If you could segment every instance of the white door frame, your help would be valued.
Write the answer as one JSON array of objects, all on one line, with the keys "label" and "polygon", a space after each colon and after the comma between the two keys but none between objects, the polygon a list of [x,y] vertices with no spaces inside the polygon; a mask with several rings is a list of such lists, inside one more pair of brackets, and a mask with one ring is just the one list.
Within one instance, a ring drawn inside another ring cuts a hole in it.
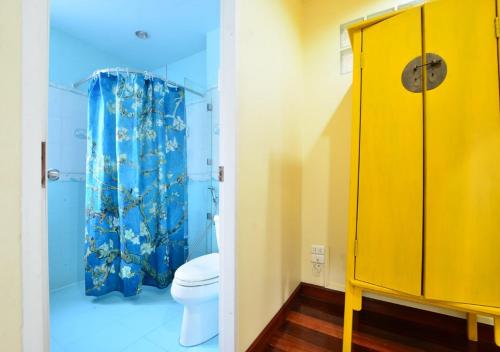
[{"label": "white door frame", "polygon": [[[24,352],[50,352],[48,249],[46,191],[40,186],[41,172],[41,142],[46,140],[46,130],[48,113],[49,21],[49,0],[22,0],[22,180],[21,200],[22,206],[22,300],[23,308],[22,343]],[[236,350],[236,228],[236,96],[236,0],[221,0],[221,75],[220,80],[221,118],[220,159],[225,168],[225,180],[220,186],[221,243],[220,294],[220,351],[231,352]]]},{"label": "white door frame", "polygon": [[236,201],[237,197],[236,176],[237,120],[237,59],[236,55],[237,43],[237,23],[236,18],[237,0],[221,0],[221,66],[219,88],[220,86],[220,140],[219,144],[220,164],[224,166],[224,181],[220,185],[220,198],[219,209],[221,221],[220,231],[221,241],[220,268],[221,272],[220,281],[220,351],[227,352],[237,351],[236,271]]},{"label": "white door frame", "polygon": [[49,352],[50,334],[49,314],[48,247],[46,205],[46,192],[41,187],[41,141],[45,140],[48,105],[48,0],[23,0],[21,4],[22,8],[22,113],[21,121],[22,125],[22,154],[21,193],[22,215],[21,221],[22,231],[21,239],[22,251],[22,305],[23,309],[22,318],[22,337],[23,351],[35,352]]}]

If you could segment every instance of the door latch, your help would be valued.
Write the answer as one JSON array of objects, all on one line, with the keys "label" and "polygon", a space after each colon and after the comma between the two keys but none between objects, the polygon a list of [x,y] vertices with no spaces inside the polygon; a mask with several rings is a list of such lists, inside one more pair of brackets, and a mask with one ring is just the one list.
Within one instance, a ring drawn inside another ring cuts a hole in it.
[{"label": "door latch", "polygon": [[422,63],[422,55],[409,62],[403,71],[401,80],[404,87],[410,92],[419,93],[424,90],[423,82],[424,72],[424,67],[426,70],[425,74],[426,78],[426,83],[425,90],[431,90],[436,88],[443,83],[447,75],[447,64],[443,58],[436,54],[428,53],[426,56],[426,63]]}]

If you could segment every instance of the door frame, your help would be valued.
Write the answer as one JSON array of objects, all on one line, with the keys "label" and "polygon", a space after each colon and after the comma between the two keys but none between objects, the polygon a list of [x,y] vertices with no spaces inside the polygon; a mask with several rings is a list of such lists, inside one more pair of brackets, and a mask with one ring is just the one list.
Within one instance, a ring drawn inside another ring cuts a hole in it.
[{"label": "door frame", "polygon": [[[47,207],[46,201],[47,195],[46,190],[41,187],[41,142],[46,140],[48,115],[49,63],[49,0],[22,0],[20,5],[22,9],[22,71],[21,76],[22,104],[21,129],[22,133],[21,188],[21,207],[22,212],[21,227],[22,303],[22,350],[26,352],[50,352],[50,342]],[[236,4],[238,0],[221,0],[221,47],[220,92],[220,162],[225,168],[225,180],[220,185],[220,236],[221,240],[220,271],[220,350],[230,352],[236,350],[236,178],[236,121],[237,117],[236,90]]]},{"label": "door frame", "polygon": [[46,201],[46,191],[41,186],[41,142],[46,139],[46,124],[48,112],[48,37],[49,15],[48,0],[24,0],[20,3],[22,18],[22,57],[21,90],[22,94],[21,139],[22,157],[21,164],[21,244],[22,284],[22,341],[23,351],[39,351],[48,352],[50,341],[48,261],[48,247]]},{"label": "door frame", "polygon": [[237,99],[238,95],[237,88],[237,44],[238,40],[237,33],[237,9],[239,0],[220,0],[221,15],[220,56],[221,57],[219,83],[220,91],[220,132],[219,151],[220,165],[224,165],[224,181],[220,183],[219,198],[221,252],[220,257],[220,274],[219,319],[220,327],[219,350],[226,352],[236,351],[237,345],[237,291],[236,287],[237,273],[236,247],[237,229],[236,222],[237,216],[236,212],[237,202],[237,179],[236,175],[237,161],[236,153],[237,147],[237,122],[238,116]]}]

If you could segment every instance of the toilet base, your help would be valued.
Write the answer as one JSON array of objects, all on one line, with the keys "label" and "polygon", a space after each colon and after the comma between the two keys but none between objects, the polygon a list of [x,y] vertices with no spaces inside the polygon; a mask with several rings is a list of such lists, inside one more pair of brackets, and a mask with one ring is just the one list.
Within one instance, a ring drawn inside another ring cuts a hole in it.
[{"label": "toilet base", "polygon": [[183,318],[181,327],[180,344],[187,347],[198,345],[209,340],[218,335],[218,317],[219,313],[218,304],[218,299],[214,299],[194,305],[190,304],[184,306]]}]

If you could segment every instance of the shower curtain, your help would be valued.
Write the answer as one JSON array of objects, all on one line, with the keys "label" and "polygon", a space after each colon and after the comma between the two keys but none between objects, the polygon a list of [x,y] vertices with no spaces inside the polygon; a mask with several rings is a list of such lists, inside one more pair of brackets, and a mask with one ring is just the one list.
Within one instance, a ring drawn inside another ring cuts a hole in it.
[{"label": "shower curtain", "polygon": [[89,89],[88,130],[86,183],[85,283],[87,295],[98,296],[117,290],[130,297],[139,293],[143,284],[164,288],[172,281],[174,271],[185,262],[187,254],[187,180],[185,103],[183,89],[169,87],[164,81],[141,74],[113,72],[99,74],[92,80]]}]

